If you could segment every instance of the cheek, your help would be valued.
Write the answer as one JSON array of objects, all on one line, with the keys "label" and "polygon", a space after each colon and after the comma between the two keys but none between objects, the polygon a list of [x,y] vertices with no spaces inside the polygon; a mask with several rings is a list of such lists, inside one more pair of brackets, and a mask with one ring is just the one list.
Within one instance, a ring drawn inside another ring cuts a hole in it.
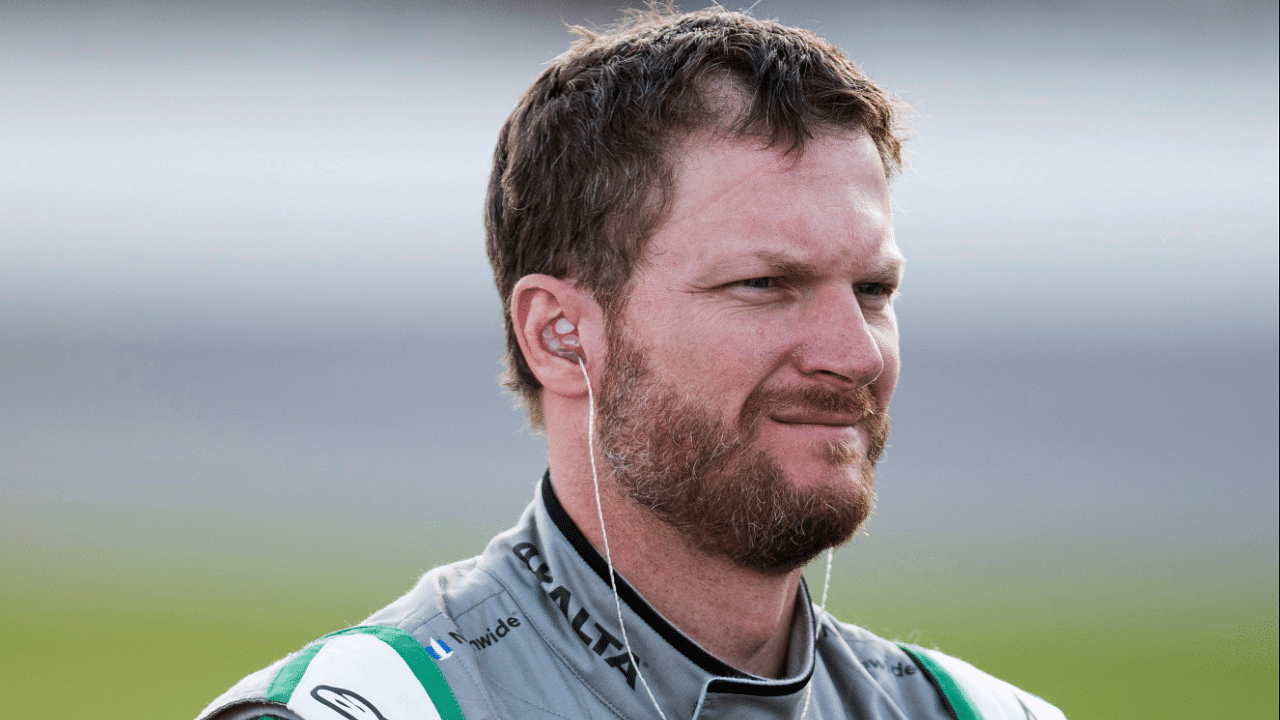
[{"label": "cheek", "polygon": [[718,316],[705,318],[691,317],[670,320],[667,326],[660,330],[653,355],[656,362],[685,378],[696,378],[695,393],[718,397],[745,397],[760,383],[770,367],[779,363],[786,350],[781,332],[762,323],[734,323],[732,317]]}]

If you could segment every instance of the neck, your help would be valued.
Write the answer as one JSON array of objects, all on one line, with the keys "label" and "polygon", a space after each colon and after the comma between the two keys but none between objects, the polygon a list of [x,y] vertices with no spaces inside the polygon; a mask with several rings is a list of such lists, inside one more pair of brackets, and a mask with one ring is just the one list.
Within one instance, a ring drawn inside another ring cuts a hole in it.
[{"label": "neck", "polygon": [[[613,566],[664,617],[702,647],[732,667],[760,677],[783,677],[801,573],[800,569],[781,575],[768,575],[748,570],[723,558],[705,553],[692,546],[681,534],[626,497],[605,477],[601,477],[600,498]],[[560,468],[552,457],[552,477],[558,498],[577,526],[603,556],[605,548],[590,471],[574,473],[572,465]]]}]

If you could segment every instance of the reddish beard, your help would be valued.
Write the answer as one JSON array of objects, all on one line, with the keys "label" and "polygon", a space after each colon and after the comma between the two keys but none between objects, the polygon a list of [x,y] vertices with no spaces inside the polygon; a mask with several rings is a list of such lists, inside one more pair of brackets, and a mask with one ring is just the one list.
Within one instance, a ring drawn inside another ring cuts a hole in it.
[{"label": "reddish beard", "polygon": [[[736,427],[730,427],[674,389],[654,379],[641,351],[615,327],[610,333],[610,351],[602,379],[597,421],[600,446],[614,478],[629,497],[675,528],[700,551],[725,557],[741,567],[767,574],[782,574],[803,566],[824,549],[845,543],[868,517],[874,506],[873,471],[887,438],[888,417],[866,387],[849,394],[818,386],[797,390],[758,388],[746,399]],[[833,465],[859,464],[856,480],[805,488],[789,482],[777,460],[755,444],[761,424],[773,409],[783,407],[857,414],[870,433],[867,451],[835,443],[825,448],[824,459]]]}]

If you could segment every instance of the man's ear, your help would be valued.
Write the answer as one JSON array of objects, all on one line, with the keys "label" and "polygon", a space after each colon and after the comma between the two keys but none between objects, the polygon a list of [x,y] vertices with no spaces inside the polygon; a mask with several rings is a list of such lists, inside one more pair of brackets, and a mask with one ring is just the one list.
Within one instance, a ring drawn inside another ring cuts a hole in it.
[{"label": "man's ear", "polygon": [[[583,373],[575,356],[580,356],[588,366],[601,349],[598,305],[573,283],[542,274],[530,274],[521,278],[513,288],[511,302],[512,323],[523,355],[529,367],[547,391],[566,397],[581,397],[587,392]],[[562,344],[566,334],[579,343],[576,348]],[[568,326],[562,320],[573,327],[566,332]]]}]

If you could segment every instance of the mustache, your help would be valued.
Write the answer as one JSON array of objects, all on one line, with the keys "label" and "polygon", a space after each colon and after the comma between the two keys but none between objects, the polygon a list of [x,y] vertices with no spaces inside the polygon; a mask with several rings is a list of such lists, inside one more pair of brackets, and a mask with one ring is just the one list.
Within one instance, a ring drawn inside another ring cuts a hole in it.
[{"label": "mustache", "polygon": [[882,423],[885,412],[878,403],[868,387],[863,387],[853,391],[839,391],[822,385],[802,388],[773,388],[761,387],[752,392],[745,402],[739,419],[740,431],[747,435],[753,434],[765,417],[773,412],[784,409],[811,410],[817,412],[835,412],[856,415],[875,426]]}]

